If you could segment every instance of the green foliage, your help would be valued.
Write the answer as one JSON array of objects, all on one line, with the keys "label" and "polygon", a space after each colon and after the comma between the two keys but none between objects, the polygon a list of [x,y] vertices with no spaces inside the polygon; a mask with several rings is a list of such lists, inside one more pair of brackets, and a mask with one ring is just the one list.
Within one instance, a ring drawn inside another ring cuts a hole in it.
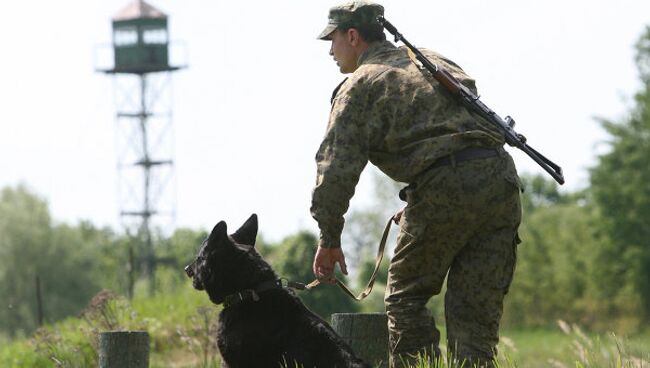
[{"label": "green foliage", "polygon": [[37,265],[32,264],[31,259],[42,260],[39,250],[27,245],[36,244],[48,244],[51,234],[50,224],[51,220],[45,201],[33,195],[24,187],[19,187],[15,189],[4,189],[0,194],[0,263],[0,300],[4,300],[0,310],[0,329],[4,330],[13,336],[26,327],[34,328],[36,324],[35,307],[35,281]]},{"label": "green foliage", "polygon": [[[81,222],[75,226],[55,223],[51,218],[46,201],[39,197],[24,186],[6,188],[0,192],[0,298],[3,302],[0,308],[0,333],[15,337],[31,333],[38,327],[36,288],[36,276],[40,279],[42,306],[45,322],[53,322],[79,313],[95,293],[104,288],[118,290],[128,294],[130,278],[134,279],[137,289],[147,285],[137,279],[141,269],[137,251],[140,240],[126,235],[117,235],[109,229],[98,229],[88,222]],[[206,236],[206,232],[179,228],[170,238],[163,238],[159,234],[156,249],[159,261],[156,282],[159,290],[171,290],[188,282],[182,268],[192,260],[201,242]],[[129,249],[135,250],[133,266],[129,264]]]},{"label": "green foliage", "polygon": [[[184,228],[178,228],[169,238],[160,237],[156,245],[156,257],[158,260],[155,276],[155,283],[157,292],[174,290],[188,284],[189,280],[184,271],[184,267],[193,261],[203,241],[208,235],[206,231]],[[144,292],[146,287],[144,280],[140,280],[136,285]]]},{"label": "green foliage", "polygon": [[187,228],[180,228],[175,230],[171,237],[167,238],[161,238],[157,249],[157,256],[162,260],[161,265],[171,268],[180,267],[181,270],[186,265],[193,261],[203,241],[209,234],[205,231],[199,231]]},{"label": "green foliage", "polygon": [[[558,321],[560,328],[541,329],[510,330],[501,334],[495,368],[514,368],[518,367],[533,368],[545,368],[549,367],[562,368],[599,368],[603,367],[620,368],[641,368],[650,366],[650,352],[648,348],[650,341],[650,336],[640,335],[630,338],[618,336],[612,333],[600,335],[585,332],[575,324],[571,325],[562,321]],[[449,355],[445,345],[441,345],[442,357],[434,360],[419,357],[416,362],[407,364],[406,368],[473,368],[477,366],[462,362]],[[293,368],[301,366],[293,364],[285,364],[281,367]]]},{"label": "green foliage", "polygon": [[521,199],[524,213],[528,214],[532,213],[536,210],[550,207],[556,205],[567,204],[578,201],[584,194],[578,193],[571,194],[561,193],[557,182],[541,175],[522,175],[521,180],[525,189]]},{"label": "green foliage", "polygon": [[[589,191],[567,194],[559,192],[556,182],[542,177],[523,177],[526,188],[522,200],[524,207],[524,219],[519,231],[522,241],[518,249],[518,262],[514,280],[506,300],[503,321],[504,326],[548,326],[558,319],[567,319],[597,331],[615,330],[621,332],[636,332],[641,326],[639,316],[634,313],[639,304],[635,297],[639,295],[631,290],[629,284],[607,271],[613,267],[625,268],[629,263],[621,259],[621,255],[607,252],[612,247],[603,237],[599,209],[593,202]],[[626,295],[625,300],[610,297],[613,295]]]},{"label": "green foliage", "polygon": [[557,323],[560,329],[522,329],[507,331],[502,334],[499,345],[499,367],[506,367],[516,366],[533,368],[552,367],[640,367],[647,367],[650,356],[648,349],[649,335],[639,335],[624,338],[613,333],[598,334],[588,333],[575,324],[569,324],[559,319]]},{"label": "green foliage", "polygon": [[151,367],[218,367],[219,359],[216,346],[216,327],[218,308],[211,304],[204,292],[195,291],[190,285],[186,284],[169,293],[160,293],[153,297],[138,297],[131,303],[125,298],[109,291],[102,291],[93,298],[80,317],[69,318],[41,328],[29,339],[16,340],[12,343],[0,346],[0,367],[86,367],[97,366],[98,332],[112,330],[145,330],[149,332],[151,341],[150,356]]},{"label": "green foliage", "polygon": [[47,356],[38,354],[32,340],[21,339],[16,342],[0,345],[0,366],[9,368],[18,367],[30,367],[37,368],[54,367],[54,363]]},{"label": "green foliage", "polygon": [[113,239],[113,234],[108,230],[98,230],[88,223],[82,223],[76,227],[52,223],[46,202],[22,186],[15,188],[5,188],[0,194],[0,300],[4,300],[0,312],[0,331],[4,331],[13,337],[23,332],[33,331],[37,326],[36,277],[40,279],[44,318],[51,321],[78,313],[91,296],[100,290],[100,285],[108,280],[101,273],[109,267],[106,263],[107,258],[99,256]]},{"label": "green foliage", "polygon": [[636,60],[643,88],[634,96],[635,107],[622,121],[599,120],[609,136],[609,151],[599,156],[597,164],[591,170],[590,187],[582,192],[568,195],[560,194],[554,182],[540,178],[527,178],[527,191],[523,201],[525,213],[521,234],[524,243],[520,247],[519,267],[507,304],[506,319],[515,324],[538,324],[564,316],[596,329],[614,328],[623,331],[641,330],[650,317],[650,227],[646,226],[650,214],[650,128],[650,26],[637,42]]},{"label": "green foliage", "polygon": [[[591,211],[590,207],[572,203],[565,199],[561,199],[565,204],[549,205],[545,207],[539,206],[525,214],[523,223],[519,230],[522,241],[518,248],[518,261],[514,280],[506,300],[504,322],[511,325],[544,326],[560,318],[566,318],[590,325],[596,322],[596,317],[589,308],[592,304],[592,290],[595,286],[591,280],[593,269],[594,249],[589,246],[594,243],[590,221]],[[553,184],[549,178],[547,184]],[[560,201],[561,196],[556,198]]]},{"label": "green foliage", "polygon": [[646,84],[650,83],[650,26],[646,26],[645,33],[638,39],[636,46],[637,52],[635,58],[636,63],[639,70],[640,77],[642,82]]},{"label": "green foliage", "polygon": [[[640,314],[646,321],[650,319],[650,228],[646,225],[650,214],[650,155],[650,29],[649,27],[637,43],[637,55],[636,59],[643,83],[643,89],[636,94],[634,108],[626,118],[618,122],[601,119],[601,124],[610,136],[609,144],[610,150],[598,158],[598,163],[591,171],[591,191],[593,198],[599,209],[599,226],[605,239],[601,245],[598,262],[603,274],[600,281],[608,285],[617,285],[617,288],[607,288],[603,296],[612,300],[612,312],[635,313]],[[623,285],[631,285],[631,290]]]},{"label": "green foliage", "polygon": [[[389,261],[390,257],[386,254],[385,254],[379,269],[373,289],[370,295],[360,303],[360,312],[368,313],[375,312],[385,312],[384,297],[387,280]],[[372,254],[368,251],[363,253],[367,256],[362,257],[361,262],[356,271],[357,277],[356,284],[360,290],[365,288],[374,270],[376,263],[376,254]]]},{"label": "green foliage", "polygon": [[[134,299],[131,307],[133,311],[145,325],[144,329],[150,332],[152,356],[152,367],[182,366],[187,367],[218,367],[219,359],[216,343],[216,329],[220,308],[211,303],[205,292],[194,290],[186,276],[185,282],[179,284],[173,289],[158,293],[152,297],[139,297]],[[184,363],[179,366],[179,361]]]},{"label": "green foliage", "polygon": [[[206,233],[180,228],[174,235],[160,244],[157,249],[159,256],[175,260],[161,265],[157,273],[158,292],[153,297],[142,297],[148,293],[137,293],[132,303],[113,293],[101,292],[89,304],[81,318],[70,318],[40,329],[28,340],[5,341],[0,348],[0,367],[83,367],[96,365],[97,332],[110,329],[145,329],[151,335],[151,366],[218,367],[219,359],[214,342],[218,308],[211,304],[205,293],[193,290],[181,267],[191,260]],[[596,283],[601,249],[608,250],[609,244],[599,245],[597,226],[598,214],[586,196],[560,193],[553,183],[537,179],[536,189],[527,191],[535,198],[524,198],[529,204],[521,234],[524,242],[520,247],[518,271],[507,302],[504,322],[512,326],[531,325],[547,326],[554,318],[561,317],[593,327],[610,323],[616,314],[606,314],[608,305],[602,298],[603,286]],[[634,367],[635,362],[647,361],[647,337],[629,341],[601,339],[589,336],[591,344],[581,337],[538,331],[504,333],[499,349],[502,353],[499,367],[590,366]],[[77,226],[51,225],[48,215],[40,218],[47,232],[42,236],[50,247],[67,249],[60,244],[76,244],[76,252],[69,261],[61,260],[68,270],[61,278],[81,275],[98,286],[102,278],[115,285],[123,285],[122,270],[129,238],[115,236],[109,231],[96,229],[86,223]],[[260,238],[257,247],[274,266],[280,275],[293,280],[306,282],[312,279],[311,267],[317,238],[311,233],[300,232],[275,245],[266,243]],[[326,317],[332,312],[379,311],[383,310],[383,294],[387,265],[385,260],[373,295],[363,303],[354,302],[334,287],[322,286],[313,291],[298,293],[311,308]],[[370,244],[356,271],[359,285],[367,280],[374,264],[374,244]],[[442,315],[440,302],[429,305],[437,316]],[[17,234],[0,232],[0,240],[13,239]],[[10,217],[0,217],[2,224],[6,223]],[[29,193],[23,200],[27,202],[33,195]],[[82,241],[93,245],[85,249]],[[431,367],[422,361],[419,366]],[[629,289],[629,295],[634,295],[634,289]],[[6,252],[10,249],[4,246],[1,251]],[[31,237],[38,233],[25,233]]]}]

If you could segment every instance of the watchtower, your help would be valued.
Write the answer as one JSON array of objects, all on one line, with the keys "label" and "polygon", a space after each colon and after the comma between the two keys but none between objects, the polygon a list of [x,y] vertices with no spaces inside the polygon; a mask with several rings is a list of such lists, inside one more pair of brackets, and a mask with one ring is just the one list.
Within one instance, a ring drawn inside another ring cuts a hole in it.
[{"label": "watchtower", "polygon": [[[121,222],[127,233],[140,237],[142,245],[136,257],[149,281],[150,293],[155,289],[155,270],[157,261],[152,231],[158,226],[169,229],[175,217],[175,197],[173,187],[173,149],[171,85],[171,73],[185,66],[170,65],[170,46],[167,15],[143,0],[134,0],[118,12],[112,19],[112,67],[97,70],[114,76],[116,111],[116,142],[118,169],[118,198]],[[133,276],[129,283],[129,294],[133,293]]]}]

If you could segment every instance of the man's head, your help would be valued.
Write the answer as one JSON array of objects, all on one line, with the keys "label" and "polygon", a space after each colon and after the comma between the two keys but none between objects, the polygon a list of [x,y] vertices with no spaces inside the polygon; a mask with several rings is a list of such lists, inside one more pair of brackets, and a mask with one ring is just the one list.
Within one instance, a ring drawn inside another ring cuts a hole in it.
[{"label": "man's head", "polygon": [[342,73],[349,73],[356,70],[358,58],[371,42],[386,40],[382,25],[377,20],[377,16],[383,15],[384,10],[382,6],[378,4],[366,1],[357,1],[359,0],[346,3],[330,8],[328,24],[318,37],[319,39],[332,41],[330,52],[339,66]]}]

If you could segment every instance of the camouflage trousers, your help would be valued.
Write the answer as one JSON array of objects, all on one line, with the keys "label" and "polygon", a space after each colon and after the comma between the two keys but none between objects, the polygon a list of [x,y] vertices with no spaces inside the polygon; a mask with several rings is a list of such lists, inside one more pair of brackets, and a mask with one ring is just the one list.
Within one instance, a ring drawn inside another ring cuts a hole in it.
[{"label": "camouflage trousers", "polygon": [[429,170],[405,191],[407,206],[400,222],[400,230],[394,255],[391,261],[385,299],[388,321],[391,367],[401,367],[403,362],[412,363],[414,354],[424,353],[435,359],[440,355],[439,345],[440,334],[431,315],[425,306],[431,297],[440,293],[447,273],[447,290],[444,296],[448,354],[462,362],[490,366],[495,354],[498,341],[498,330],[503,308],[503,301],[511,282],[516,261],[517,231],[521,218],[521,209],[519,191],[521,187],[512,158],[503,150],[499,156],[462,162]]}]

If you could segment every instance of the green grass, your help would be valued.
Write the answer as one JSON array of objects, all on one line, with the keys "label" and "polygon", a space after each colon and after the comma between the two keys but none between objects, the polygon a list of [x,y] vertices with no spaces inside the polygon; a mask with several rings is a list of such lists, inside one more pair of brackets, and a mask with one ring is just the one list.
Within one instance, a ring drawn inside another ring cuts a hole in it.
[{"label": "green grass", "polygon": [[102,331],[117,330],[147,330],[150,336],[150,367],[177,367],[198,368],[219,367],[219,359],[215,342],[217,317],[219,309],[211,303],[205,293],[194,290],[190,285],[180,284],[174,288],[174,293],[160,294],[150,297],[139,296],[129,303],[125,298],[108,293],[104,293],[94,299],[80,317],[69,318],[39,329],[31,338],[19,339],[0,345],[0,367],[31,367],[38,368],[61,367],[84,367],[97,366],[97,334]]},{"label": "green grass", "polygon": [[[650,368],[650,335],[640,335],[629,338],[621,338],[610,333],[602,335],[584,332],[578,327],[559,322],[556,329],[526,329],[502,331],[501,340],[498,346],[497,368],[535,368],[539,367],[566,368],[585,368],[589,367],[598,368]],[[408,368],[444,368],[453,367],[474,368],[470,365],[457,362],[453,362],[453,358],[446,357],[438,362],[428,362],[423,358],[412,364]],[[443,356],[447,355],[446,347],[441,345]],[[287,367],[296,368],[296,365],[284,365]],[[444,336],[445,332],[443,327],[440,333]]]},{"label": "green grass", "polygon": [[[152,368],[160,367],[215,368],[219,366],[219,358],[216,347],[216,320],[219,309],[210,303],[205,293],[196,291],[189,285],[181,283],[174,287],[172,293],[158,294],[152,297],[137,297],[130,303],[123,298],[108,294],[95,299],[84,315],[55,323],[38,330],[32,337],[12,340],[2,337],[0,347],[0,367],[45,367],[79,367],[96,366],[97,333],[106,330],[147,330],[151,337],[150,364]],[[623,368],[650,367],[650,334],[623,338],[610,334],[597,334],[585,333],[576,326],[560,323],[556,329],[527,329],[502,331],[499,348],[498,363],[500,368],[521,367],[527,368],[546,367],[604,367]],[[436,365],[420,362],[417,368],[449,367],[447,363]]]},{"label": "green grass", "polygon": [[502,331],[501,336],[499,362],[506,367],[589,367],[650,367],[650,335],[639,335],[631,337],[621,337],[611,333],[600,334],[586,333],[577,326],[558,321],[558,329],[533,329]]},{"label": "green grass", "polygon": [[572,337],[563,333],[559,330],[529,329],[525,330],[502,331],[500,343],[498,347],[501,356],[509,358],[523,366],[529,367],[548,366],[547,362],[549,358],[567,357],[567,347],[571,345],[572,341]]}]

